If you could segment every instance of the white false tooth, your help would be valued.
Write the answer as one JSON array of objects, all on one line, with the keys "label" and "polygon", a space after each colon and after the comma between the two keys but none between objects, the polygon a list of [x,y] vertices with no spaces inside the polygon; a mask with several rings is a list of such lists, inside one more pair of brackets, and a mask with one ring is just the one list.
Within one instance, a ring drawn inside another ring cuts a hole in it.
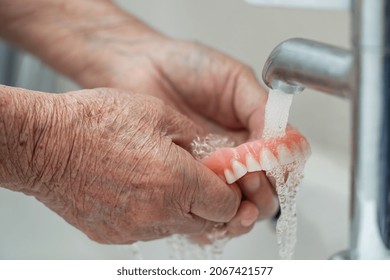
[{"label": "white false tooth", "polygon": [[298,145],[294,143],[293,144],[292,149],[292,153],[295,161],[301,160],[302,156],[302,153]]},{"label": "white false tooth", "polygon": [[260,153],[260,163],[263,169],[264,170],[269,171],[267,170],[271,170],[278,166],[279,164],[276,158],[270,150],[266,148],[263,148]]},{"label": "white false tooth", "polygon": [[233,172],[228,169],[225,169],[224,172],[225,178],[227,183],[230,184],[234,183],[236,180],[234,175]]},{"label": "white false tooth", "polygon": [[236,160],[233,160],[232,163],[232,167],[234,175],[236,179],[237,180],[243,176],[247,173],[247,168],[243,164]]},{"label": "white false tooth", "polygon": [[302,139],[300,145],[301,143],[301,147],[303,155],[305,159],[308,159],[311,154],[311,150],[309,145],[306,140]]},{"label": "white false tooth", "polygon": [[281,165],[285,165],[293,162],[294,160],[294,158],[292,154],[288,148],[285,144],[280,144],[277,148],[278,158],[279,162]]},{"label": "white false tooth", "polygon": [[246,156],[246,165],[248,172],[250,172],[261,171],[262,169],[260,164],[252,155],[248,153]]}]

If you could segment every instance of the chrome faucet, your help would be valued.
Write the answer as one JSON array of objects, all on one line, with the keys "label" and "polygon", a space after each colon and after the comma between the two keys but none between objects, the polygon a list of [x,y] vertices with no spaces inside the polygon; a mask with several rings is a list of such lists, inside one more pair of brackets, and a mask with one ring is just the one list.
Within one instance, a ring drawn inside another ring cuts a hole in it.
[{"label": "chrome faucet", "polygon": [[[264,82],[271,88],[277,88],[291,94],[300,92],[306,87],[312,88],[339,96],[349,97],[353,105],[352,175],[350,247],[347,251],[338,254],[336,258],[359,259],[390,259],[390,1],[384,0],[353,0],[349,1],[343,0],[343,6],[351,8],[353,25],[353,50],[349,51],[313,41],[302,39],[290,39],[277,46],[269,57],[264,67],[263,74]],[[263,0],[246,0],[252,3],[262,4]],[[294,3],[308,1],[300,0],[295,0]],[[322,5],[326,1],[316,1]]]},{"label": "chrome faucet", "polygon": [[275,89],[279,89],[287,93],[298,93],[304,90],[305,87],[310,88],[340,96],[348,96],[351,92],[353,81],[353,56],[351,52],[343,49],[314,41],[305,39],[295,38],[283,42],[276,47],[269,56],[264,66],[262,76],[264,81],[268,87]]}]

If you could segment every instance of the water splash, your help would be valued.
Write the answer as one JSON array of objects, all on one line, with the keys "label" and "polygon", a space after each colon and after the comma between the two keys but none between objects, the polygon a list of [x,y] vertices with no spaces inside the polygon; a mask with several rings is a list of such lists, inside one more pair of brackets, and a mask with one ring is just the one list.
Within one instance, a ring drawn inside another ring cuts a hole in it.
[{"label": "water splash", "polygon": [[193,241],[190,236],[180,235],[174,235],[166,239],[171,249],[170,259],[211,259],[215,260],[220,258],[227,243],[229,239],[225,235],[226,232],[218,229],[219,225],[217,223],[216,230],[209,233],[207,237],[210,243],[202,245],[198,243]]},{"label": "water splash", "polygon": [[276,234],[279,250],[279,254],[282,259],[291,259],[293,256],[297,239],[297,223],[296,202],[296,198],[300,183],[303,178],[303,168],[305,163],[301,161],[296,161],[287,165],[277,167],[272,170],[265,172],[268,177],[274,178],[275,182],[276,190],[278,196],[281,213],[276,225]]},{"label": "water splash", "polygon": [[191,144],[191,150],[193,155],[197,160],[201,160],[208,156],[218,148],[225,147],[233,147],[235,146],[235,142],[229,138],[228,137],[216,134],[208,134],[207,136],[203,137],[197,136],[193,141]]}]

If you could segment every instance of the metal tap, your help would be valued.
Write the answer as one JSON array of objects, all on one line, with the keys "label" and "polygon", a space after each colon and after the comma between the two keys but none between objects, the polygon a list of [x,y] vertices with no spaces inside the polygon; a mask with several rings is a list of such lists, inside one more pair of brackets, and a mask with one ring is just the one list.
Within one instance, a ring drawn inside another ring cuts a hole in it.
[{"label": "metal tap", "polygon": [[353,75],[353,56],[351,52],[343,49],[314,41],[305,39],[295,38],[283,42],[276,47],[269,56],[264,66],[262,76],[264,81],[268,87],[275,89],[279,89],[287,93],[297,93],[302,91],[306,87],[333,94],[340,96],[346,96],[350,94],[352,85]]}]

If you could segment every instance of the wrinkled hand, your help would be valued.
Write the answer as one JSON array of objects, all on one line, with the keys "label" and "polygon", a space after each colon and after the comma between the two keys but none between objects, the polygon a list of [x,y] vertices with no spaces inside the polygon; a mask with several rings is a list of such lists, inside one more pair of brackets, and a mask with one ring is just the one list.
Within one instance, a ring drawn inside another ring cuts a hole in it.
[{"label": "wrinkled hand", "polygon": [[[98,75],[91,75],[92,79],[88,76],[81,81],[86,86],[106,86],[122,88],[145,94],[156,96],[172,106],[209,132],[230,136],[239,144],[254,138],[259,138],[263,129],[264,111],[267,95],[258,83],[254,74],[248,67],[220,53],[199,44],[171,40],[156,34],[151,34],[138,41],[112,40],[105,47],[106,51],[101,55],[91,67],[90,71],[95,70]],[[239,210],[234,218],[228,223],[226,228],[229,236],[236,236],[249,231],[252,227],[255,220],[268,218],[275,214],[278,205],[274,189],[266,178],[264,172],[248,174],[240,180],[238,184],[243,194],[243,200]]]},{"label": "wrinkled hand", "polygon": [[98,89],[74,92],[45,98],[51,98],[54,109],[44,130],[40,133],[33,152],[29,174],[25,172],[35,196],[69,222],[87,234],[91,239],[104,243],[130,243],[135,241],[159,238],[175,233],[198,234],[209,230],[215,222],[227,222],[235,215],[241,199],[240,191],[234,186],[229,188],[210,171],[192,158],[190,154],[179,146],[193,139],[194,135],[201,132],[201,128],[156,98],[143,95],[125,93],[110,89]]}]

